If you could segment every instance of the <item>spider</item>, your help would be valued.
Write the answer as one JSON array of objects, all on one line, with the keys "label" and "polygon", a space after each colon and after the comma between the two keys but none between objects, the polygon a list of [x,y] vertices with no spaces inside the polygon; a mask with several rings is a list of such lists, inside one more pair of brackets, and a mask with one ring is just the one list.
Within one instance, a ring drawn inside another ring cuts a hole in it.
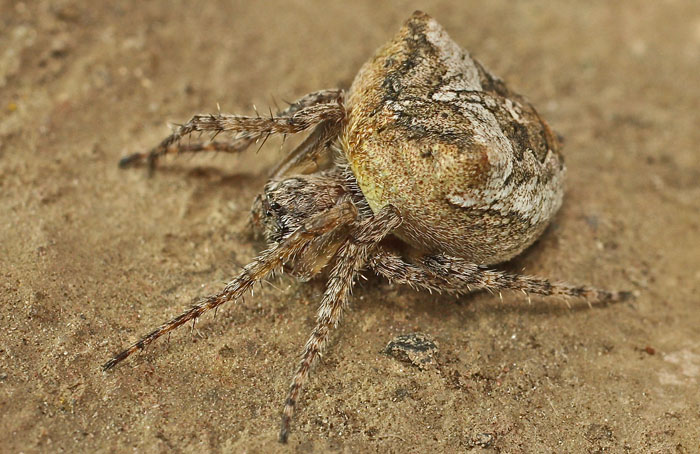
[{"label": "spider", "polygon": [[[292,417],[303,386],[348,303],[355,278],[365,267],[393,282],[425,290],[461,294],[483,289],[495,292],[508,289],[538,294],[579,297],[589,302],[626,300],[631,294],[549,281],[488,268],[515,257],[538,238],[561,205],[565,172],[560,141],[530,103],[491,74],[448,36],[445,30],[428,15],[417,10],[394,36],[361,68],[349,90],[332,89],[310,93],[270,117],[217,114],[195,115],[149,152],[132,154],[120,160],[120,168],[146,162],[151,170],[165,155],[211,151],[237,153],[272,135],[311,133],[276,166],[262,194],[255,199],[252,219],[270,245],[218,293],[201,299],[185,312],[152,331],[104,364],[106,371],[165,334],[228,302],[237,301],[259,282],[280,269],[304,280],[327,272],[327,284],[318,309],[316,325],[304,347],[283,408],[279,441],[287,442]],[[183,144],[179,140],[195,132],[230,133],[230,140]]]}]

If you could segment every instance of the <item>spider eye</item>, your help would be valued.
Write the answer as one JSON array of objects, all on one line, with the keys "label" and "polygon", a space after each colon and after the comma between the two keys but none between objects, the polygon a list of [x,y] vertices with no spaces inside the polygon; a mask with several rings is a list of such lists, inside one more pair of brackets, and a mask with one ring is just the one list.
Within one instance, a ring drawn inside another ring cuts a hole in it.
[{"label": "spider eye", "polygon": [[280,204],[276,202],[273,198],[271,198],[269,194],[265,194],[263,201],[263,206],[264,212],[266,217],[270,217],[274,214],[279,214],[281,209],[282,208]]}]

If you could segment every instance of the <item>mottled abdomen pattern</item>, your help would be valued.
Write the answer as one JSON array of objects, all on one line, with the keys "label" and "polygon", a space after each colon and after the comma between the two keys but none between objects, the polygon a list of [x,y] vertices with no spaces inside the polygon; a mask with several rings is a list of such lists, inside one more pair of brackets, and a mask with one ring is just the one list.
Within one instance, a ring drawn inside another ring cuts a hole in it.
[{"label": "mottled abdomen pattern", "polygon": [[347,98],[348,118],[340,141],[361,189],[374,212],[388,204],[395,206],[405,220],[396,235],[430,252],[443,252],[483,264],[493,264],[510,259],[530,245],[542,232],[561,204],[565,170],[557,138],[531,105],[494,76],[455,43],[437,22],[425,14],[417,12],[409,19],[396,36],[366,63],[355,78]]}]

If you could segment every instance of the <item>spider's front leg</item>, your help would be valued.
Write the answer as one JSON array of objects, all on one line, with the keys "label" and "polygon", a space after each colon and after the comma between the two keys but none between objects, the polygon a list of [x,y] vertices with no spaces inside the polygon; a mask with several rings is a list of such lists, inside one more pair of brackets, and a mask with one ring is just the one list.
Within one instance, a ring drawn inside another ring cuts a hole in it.
[{"label": "spider's front leg", "polygon": [[400,225],[401,218],[397,210],[389,204],[375,215],[360,222],[351,231],[348,238],[337,252],[335,265],[330,273],[326,290],[322,298],[318,312],[316,325],[305,346],[300,364],[292,381],[283,411],[279,441],[283,443],[287,442],[291,420],[301,388],[308,378],[311,368],[320,355],[329,337],[331,330],[336,327],[347,304],[355,276],[365,265],[371,252],[378,243]]},{"label": "spider's front leg", "polygon": [[[187,152],[218,151],[233,153],[244,151],[253,143],[275,134],[293,134],[304,131],[310,127],[324,123],[335,126],[334,130],[339,131],[339,125],[345,114],[342,90],[333,89],[315,92],[307,95],[293,103],[287,108],[273,115],[265,116],[244,116],[228,114],[199,114],[194,116],[186,123],[179,126],[157,146],[146,153],[139,152],[126,156],[119,161],[119,167],[124,168],[146,161],[152,171],[157,160],[166,154]],[[181,144],[180,140],[195,132],[211,132],[214,136],[224,131],[234,134],[231,141],[210,141]]]},{"label": "spider's front leg", "polygon": [[548,296],[579,297],[591,304],[595,302],[614,302],[627,300],[633,295],[629,292],[619,291],[609,291],[588,286],[580,286],[558,282],[552,282],[544,278],[504,272],[471,263],[463,259],[442,254],[421,256],[415,263],[409,262],[388,248],[380,247],[369,261],[370,267],[378,274],[393,282],[431,291],[464,294],[474,290],[485,290],[499,292],[503,290],[515,290]]},{"label": "spider's front leg", "polygon": [[115,355],[103,365],[103,370],[108,370],[135,352],[142,349],[163,335],[177,328],[191,320],[195,320],[209,310],[214,309],[229,301],[234,301],[240,298],[258,282],[277,269],[302,250],[316,238],[352,223],[358,215],[357,209],[349,199],[344,199],[335,206],[312,217],[292,233],[282,242],[261,254],[241,271],[239,275],[230,282],[226,286],[220,293],[204,298],[185,312],[160,326],[150,333],[144,336],[125,350]]}]

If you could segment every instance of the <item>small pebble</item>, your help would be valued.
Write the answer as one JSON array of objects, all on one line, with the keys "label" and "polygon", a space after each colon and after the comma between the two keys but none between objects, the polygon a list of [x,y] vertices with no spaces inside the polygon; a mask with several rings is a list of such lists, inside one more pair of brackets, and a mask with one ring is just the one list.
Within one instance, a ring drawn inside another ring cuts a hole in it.
[{"label": "small pebble", "polygon": [[493,443],[495,439],[494,435],[489,433],[479,433],[472,439],[472,443],[474,446],[478,446],[482,448],[486,448],[490,447]]},{"label": "small pebble", "polygon": [[438,350],[438,348],[431,336],[421,333],[409,333],[411,334],[400,335],[391,340],[382,352],[400,361],[408,363],[421,369],[426,369],[434,364],[434,357]]}]

